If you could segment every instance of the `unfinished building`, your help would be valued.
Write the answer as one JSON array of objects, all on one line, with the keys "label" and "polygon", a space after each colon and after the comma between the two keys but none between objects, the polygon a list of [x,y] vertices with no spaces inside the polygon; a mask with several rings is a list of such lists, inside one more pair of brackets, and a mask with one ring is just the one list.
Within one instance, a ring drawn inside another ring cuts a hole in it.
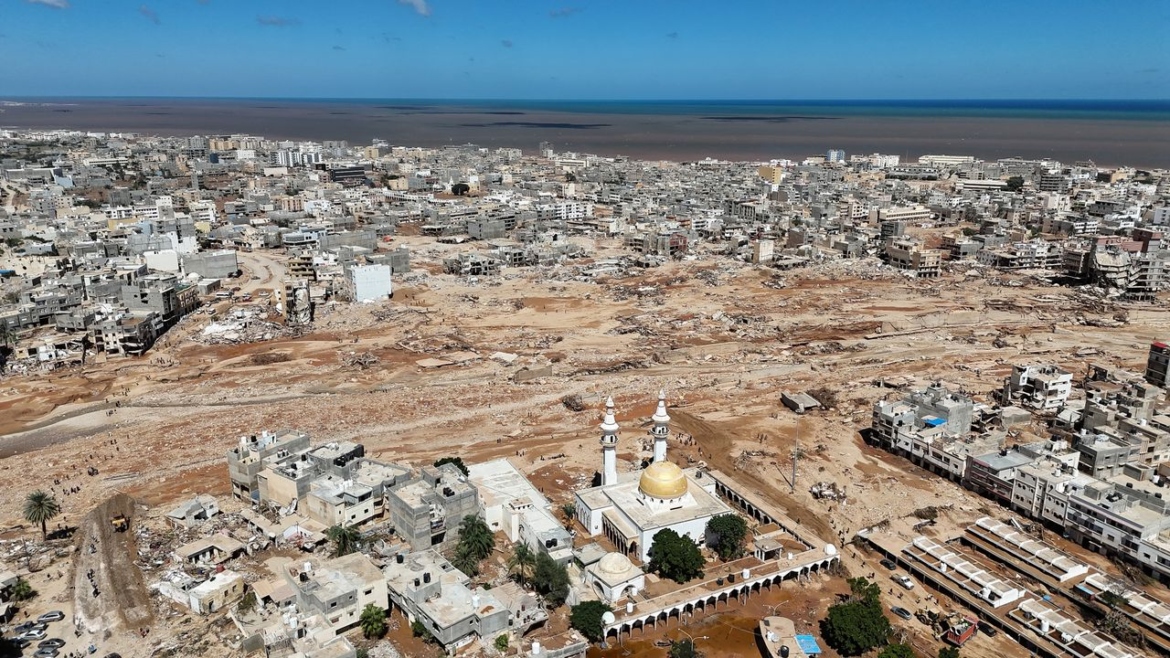
[{"label": "unfinished building", "polygon": [[941,273],[941,253],[935,250],[926,249],[916,242],[909,239],[899,239],[890,244],[885,251],[890,265],[897,269],[914,273],[917,278],[937,278]]},{"label": "unfinished building", "polygon": [[438,467],[424,467],[417,478],[394,486],[386,494],[390,518],[398,536],[415,550],[421,550],[443,544],[457,537],[459,524],[465,516],[479,513],[479,500],[476,488],[468,483],[467,479],[454,464],[444,464]]},{"label": "unfinished building", "polygon": [[493,256],[474,252],[460,254],[443,260],[444,270],[447,274],[463,276],[490,276],[499,275],[501,264],[499,259]]}]

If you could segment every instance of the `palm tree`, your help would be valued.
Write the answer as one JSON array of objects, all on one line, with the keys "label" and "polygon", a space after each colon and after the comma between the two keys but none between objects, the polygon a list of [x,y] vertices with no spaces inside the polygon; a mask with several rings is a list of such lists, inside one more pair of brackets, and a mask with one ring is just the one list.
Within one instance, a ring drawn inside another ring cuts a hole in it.
[{"label": "palm tree", "polygon": [[527,583],[530,577],[530,573],[535,566],[536,562],[536,556],[526,543],[517,545],[513,553],[508,562],[509,571],[516,571],[517,580],[523,585]]},{"label": "palm tree", "polygon": [[55,498],[40,489],[27,495],[24,506],[24,518],[31,523],[41,525],[43,537],[47,538],[47,522],[59,514],[61,508]]},{"label": "palm tree", "polygon": [[365,638],[379,638],[385,635],[387,630],[386,621],[386,610],[374,604],[367,604],[360,615],[360,627]]},{"label": "palm tree", "polygon": [[459,543],[469,555],[473,556],[477,562],[489,556],[495,548],[495,538],[491,530],[483,520],[475,515],[468,515],[463,518],[460,527],[460,536]]},{"label": "palm tree", "polygon": [[8,594],[8,599],[15,601],[25,601],[34,597],[38,594],[24,578],[18,578],[16,582],[10,586]]},{"label": "palm tree", "polygon": [[339,525],[334,525],[327,530],[326,535],[334,544],[334,556],[337,557],[347,555],[356,551],[361,539],[360,533],[355,528]]}]

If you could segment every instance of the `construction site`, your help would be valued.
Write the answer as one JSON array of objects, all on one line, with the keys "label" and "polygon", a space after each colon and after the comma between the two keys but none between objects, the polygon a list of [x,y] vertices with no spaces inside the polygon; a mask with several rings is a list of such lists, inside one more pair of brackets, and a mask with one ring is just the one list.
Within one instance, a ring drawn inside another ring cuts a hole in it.
[{"label": "construction site", "polygon": [[[217,317],[196,313],[185,318],[144,357],[108,359],[0,379],[0,428],[3,432],[0,509],[6,531],[0,554],[14,566],[36,563],[33,586],[103,637],[102,651],[120,648],[129,656],[145,641],[160,655],[236,655],[222,642],[192,641],[214,630],[149,595],[136,562],[142,554],[166,555],[165,509],[198,494],[230,497],[222,456],[243,432],[292,427],[327,441],[360,441],[371,456],[422,465],[451,454],[473,463],[507,456],[557,504],[571,502],[572,492],[595,472],[597,410],[612,395],[620,422],[634,437],[653,411],[651,391],[667,390],[676,431],[689,438],[671,449],[689,463],[700,461],[752,485],[796,520],[841,545],[844,573],[868,576],[880,573],[882,552],[854,537],[866,527],[905,527],[909,544],[922,507],[939,510],[929,533],[956,536],[983,517],[1009,514],[994,503],[862,440],[875,401],[936,382],[986,401],[1020,361],[1053,363],[1081,378],[1092,363],[1141,372],[1149,343],[1170,333],[1166,305],[1103,299],[1084,289],[1057,287],[1042,277],[966,268],[929,279],[908,278],[874,260],[839,260],[784,273],[726,261],[674,261],[653,269],[583,279],[554,269],[510,270],[490,278],[449,266],[449,247],[423,238],[405,238],[420,274],[407,275],[389,300],[374,304],[329,303],[317,309],[312,325],[289,332],[278,318],[254,331],[208,340]],[[687,633],[712,637],[707,656],[745,655],[756,622],[768,605],[786,608],[801,632],[811,632],[844,585],[840,578],[821,576],[690,623]],[[37,487],[57,494],[63,513],[53,522],[75,530],[71,538],[34,544],[20,508],[26,494]],[[962,602],[918,590],[900,591],[878,574],[888,604],[935,616],[963,611]],[[933,654],[945,633],[932,624],[896,621],[895,627],[922,655]],[[601,655],[665,655],[654,637],[676,638],[669,624]],[[1007,638],[978,634],[963,646],[964,656],[1011,655],[1020,648]],[[254,294],[272,293],[280,283],[266,262],[240,255]],[[1100,570],[1121,576],[1115,564],[1049,534],[1049,539]],[[219,318],[246,307],[255,317],[277,318],[260,304],[227,300],[215,306]],[[1014,428],[1021,444],[1047,435],[1042,423]],[[796,413],[781,401],[786,393],[816,399]],[[642,453],[628,438],[619,460],[635,463]],[[40,562],[67,565],[72,576],[46,583],[56,572]],[[598,261],[621,245],[592,241]],[[1130,583],[1166,599],[1160,585]]]}]

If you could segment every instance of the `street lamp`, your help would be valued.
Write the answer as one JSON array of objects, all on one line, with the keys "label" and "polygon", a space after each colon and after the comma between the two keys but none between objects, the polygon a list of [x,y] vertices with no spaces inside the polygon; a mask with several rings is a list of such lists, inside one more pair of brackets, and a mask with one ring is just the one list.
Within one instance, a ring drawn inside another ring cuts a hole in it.
[{"label": "street lamp", "polygon": [[686,631],[679,628],[677,630],[687,636],[687,637],[691,643],[692,650],[695,648],[695,640],[698,639],[704,639],[702,640],[710,639],[709,636],[704,635],[697,638],[693,637]]}]

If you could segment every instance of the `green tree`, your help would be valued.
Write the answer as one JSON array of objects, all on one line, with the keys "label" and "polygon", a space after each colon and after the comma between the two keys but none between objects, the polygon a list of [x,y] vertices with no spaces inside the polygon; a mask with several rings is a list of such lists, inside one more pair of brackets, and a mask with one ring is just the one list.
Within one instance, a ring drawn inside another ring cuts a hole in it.
[{"label": "green tree", "polygon": [[479,563],[493,552],[495,545],[495,536],[483,520],[475,515],[467,515],[462,520],[459,530],[459,540],[455,549],[455,559],[451,560],[455,566],[468,575],[477,575]]},{"label": "green tree", "polygon": [[61,507],[53,496],[41,490],[36,490],[26,496],[23,510],[25,519],[31,523],[41,525],[43,537],[47,538],[47,522],[58,515]]},{"label": "green tree", "polygon": [[917,658],[913,650],[909,645],[898,643],[888,645],[878,654],[878,658]]},{"label": "green tree", "polygon": [[420,620],[416,620],[410,624],[413,637],[420,637],[425,643],[434,643],[436,641],[433,635]]},{"label": "green tree", "polygon": [[22,601],[26,601],[36,597],[37,593],[24,578],[18,578],[13,585],[9,586],[7,594],[7,599],[18,602]]},{"label": "green tree", "polygon": [[521,543],[515,547],[512,555],[508,561],[508,567],[510,573],[514,572],[517,580],[522,585],[528,583],[536,564],[536,556],[527,544]]},{"label": "green tree", "polygon": [[559,564],[548,555],[542,552],[536,555],[536,559],[533,580],[537,590],[551,607],[556,608],[564,604],[568,596],[570,588],[570,581],[566,567]]},{"label": "green tree", "polygon": [[880,586],[863,577],[849,578],[846,583],[850,586],[851,593],[850,600],[862,602],[872,606],[880,606],[880,598],[881,590]]},{"label": "green tree", "polygon": [[1019,176],[1011,176],[1006,182],[1005,189],[1011,192],[1019,192],[1023,187],[1025,182],[1023,178]]},{"label": "green tree", "polygon": [[[0,374],[5,371],[7,362],[15,352],[15,347],[18,341],[18,335],[10,326],[4,324],[0,326]],[[15,301],[6,299],[9,303],[15,303],[20,300],[18,294]]]},{"label": "green tree", "polygon": [[859,655],[873,648],[884,645],[890,632],[890,624],[881,607],[880,596],[880,587],[864,578],[853,578],[848,581],[852,594],[843,602],[830,607],[827,616],[821,623],[822,635],[828,644],[844,656],[852,656]]},{"label": "green tree", "polygon": [[369,658],[369,651],[366,647],[356,648],[356,658]]},{"label": "green tree", "polygon": [[387,630],[386,619],[386,610],[372,603],[366,605],[363,609],[361,613],[359,622],[362,633],[365,638],[380,638],[385,635]]},{"label": "green tree", "polygon": [[944,646],[938,650],[937,658],[960,658],[959,648],[952,646]]},{"label": "green tree", "polygon": [[502,634],[497,636],[493,644],[496,650],[502,653],[506,651],[509,644],[508,637],[506,634]]},{"label": "green tree", "polygon": [[570,525],[575,518],[577,512],[575,503],[569,502],[571,503],[566,503],[561,506],[561,511],[565,518],[567,525]]},{"label": "green tree", "polygon": [[464,476],[469,475],[469,470],[460,457],[447,456],[435,461],[433,465],[437,468],[448,463],[454,464]]},{"label": "green tree", "polygon": [[470,187],[468,184],[460,182],[452,186],[452,194],[459,196],[466,195],[470,191]]},{"label": "green tree", "polygon": [[668,654],[669,658],[704,658],[704,654],[695,647],[693,640],[689,639],[672,641]]},{"label": "green tree", "polygon": [[355,528],[341,525],[334,525],[327,530],[326,535],[329,540],[333,542],[334,547],[333,556],[338,557],[350,554],[358,550],[361,538],[360,534]]},{"label": "green tree", "polygon": [[743,554],[748,530],[746,521],[739,515],[732,513],[728,513],[712,517],[707,524],[706,531],[708,537],[714,540],[714,549],[723,561],[740,558]]},{"label": "green tree", "polygon": [[668,528],[660,531],[654,536],[650,550],[650,569],[663,577],[671,579],[681,584],[702,576],[705,562],[700,551],[693,541],[677,534],[674,530]]},{"label": "green tree", "polygon": [[604,636],[604,624],[603,617],[606,612],[613,612],[611,608],[603,602],[595,600],[589,600],[572,607],[570,611],[570,626],[578,631],[593,643],[600,642]]}]

